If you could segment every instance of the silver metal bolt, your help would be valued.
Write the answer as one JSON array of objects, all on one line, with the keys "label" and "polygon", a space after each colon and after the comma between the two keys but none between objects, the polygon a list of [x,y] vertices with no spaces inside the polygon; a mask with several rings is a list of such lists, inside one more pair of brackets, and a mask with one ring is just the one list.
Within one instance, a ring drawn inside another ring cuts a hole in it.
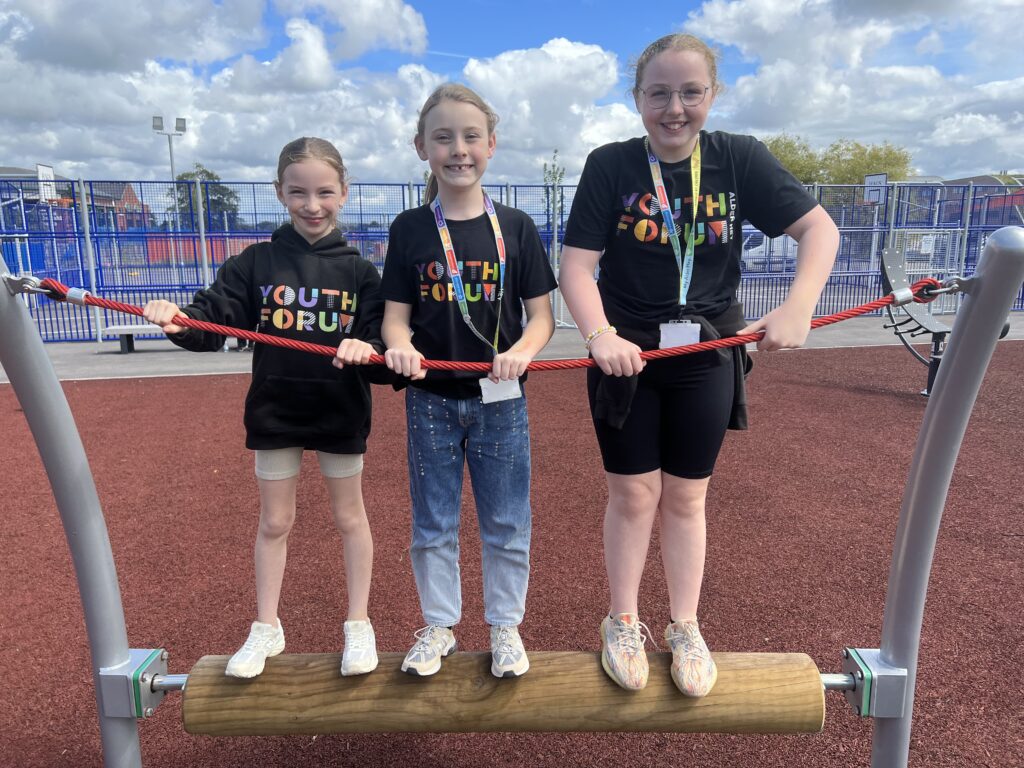
[{"label": "silver metal bolt", "polygon": [[169,659],[169,654],[166,650],[162,650],[160,656],[160,660],[166,663]]},{"label": "silver metal bolt", "polygon": [[155,710],[151,707],[147,707],[146,709],[145,707],[143,714],[145,718],[149,718],[149,717],[153,716]]}]

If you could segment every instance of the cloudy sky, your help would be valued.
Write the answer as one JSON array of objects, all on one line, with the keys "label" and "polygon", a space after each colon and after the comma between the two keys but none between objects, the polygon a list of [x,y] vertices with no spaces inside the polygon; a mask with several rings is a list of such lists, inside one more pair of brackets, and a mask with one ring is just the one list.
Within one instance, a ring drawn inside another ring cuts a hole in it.
[{"label": "cloudy sky", "polygon": [[498,151],[488,173],[488,181],[537,182],[554,148],[574,181],[589,150],[603,143],[643,133],[629,97],[628,63],[652,40],[671,31],[691,31],[722,52],[721,76],[727,89],[714,106],[707,127],[764,136],[784,132],[803,137],[819,149],[844,136],[868,143],[888,141],[909,149],[918,173],[948,178],[1003,170],[1024,171],[1024,57],[1019,49],[1024,10],[1022,0],[721,0],[656,3],[645,13],[628,12],[622,2],[583,2],[452,0],[181,0],[165,3],[126,3],[121,0],[0,0],[0,165],[34,168],[36,163],[51,164],[60,175],[96,179],[162,179],[170,176],[166,139],[151,130],[152,115],[188,118],[187,134],[175,140],[175,163],[179,173],[198,161],[228,180],[269,180],[281,145],[300,135],[320,135],[337,143],[356,181],[419,181],[424,167],[410,145],[417,113],[429,91],[445,80],[463,81],[483,94],[501,115]]}]

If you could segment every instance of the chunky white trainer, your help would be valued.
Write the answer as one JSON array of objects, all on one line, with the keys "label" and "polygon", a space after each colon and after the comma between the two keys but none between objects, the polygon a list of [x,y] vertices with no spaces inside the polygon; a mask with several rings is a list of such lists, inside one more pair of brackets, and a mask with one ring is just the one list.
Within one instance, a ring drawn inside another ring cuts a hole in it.
[{"label": "chunky white trainer", "polygon": [[252,678],[262,673],[267,658],[282,653],[285,647],[285,638],[282,624],[279,619],[276,627],[269,624],[254,621],[247,639],[243,645],[231,658],[226,666],[225,675],[243,678]]},{"label": "chunky white trainer", "polygon": [[456,641],[452,630],[446,627],[434,625],[429,625],[414,633],[417,641],[407,654],[401,665],[401,670],[413,675],[424,676],[432,675],[439,671],[442,658],[447,656],[456,649]]},{"label": "chunky white trainer", "polygon": [[529,661],[516,626],[491,626],[490,635],[492,659],[491,671],[493,676],[501,678],[522,676],[529,668]]},{"label": "chunky white trainer", "polygon": [[366,674],[374,670],[378,664],[378,656],[376,651],[374,631],[369,619],[356,621],[345,621],[343,626],[345,642],[340,671],[342,676],[348,676]]}]

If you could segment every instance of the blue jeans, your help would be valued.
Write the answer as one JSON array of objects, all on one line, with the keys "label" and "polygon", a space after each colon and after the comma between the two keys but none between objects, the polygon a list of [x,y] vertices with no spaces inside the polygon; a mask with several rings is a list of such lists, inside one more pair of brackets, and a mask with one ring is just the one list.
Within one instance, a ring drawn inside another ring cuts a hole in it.
[{"label": "blue jeans", "polygon": [[491,625],[519,625],[523,619],[529,575],[529,552],[531,532],[529,431],[525,398],[484,404],[480,398],[452,399],[409,386],[406,398],[409,474],[413,516],[411,558],[425,623],[450,627],[460,621],[462,603],[459,557],[459,534],[464,465],[468,461],[482,543],[482,571],[486,622]]}]

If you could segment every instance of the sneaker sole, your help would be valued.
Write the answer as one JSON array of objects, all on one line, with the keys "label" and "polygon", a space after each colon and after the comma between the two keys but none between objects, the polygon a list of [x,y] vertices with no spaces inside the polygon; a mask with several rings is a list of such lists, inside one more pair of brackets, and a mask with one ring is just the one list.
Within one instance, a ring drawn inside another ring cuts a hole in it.
[{"label": "sneaker sole", "polygon": [[354,669],[345,670],[344,665],[340,669],[340,673],[343,677],[364,675],[368,674],[376,669],[379,663],[379,658],[375,655],[372,661],[372,665],[367,667],[362,667]]},{"label": "sneaker sole", "polygon": [[521,670],[518,670],[514,667],[503,672],[492,663],[491,672],[494,677],[504,679],[518,677],[524,675],[529,669],[529,663],[527,659]]},{"label": "sneaker sole", "polygon": [[403,660],[401,667],[402,671],[414,676],[431,676],[439,671],[441,667],[441,659],[448,656],[456,650],[456,642],[453,641],[451,645],[441,653],[440,657],[436,660],[436,665],[428,669],[419,669]]}]

